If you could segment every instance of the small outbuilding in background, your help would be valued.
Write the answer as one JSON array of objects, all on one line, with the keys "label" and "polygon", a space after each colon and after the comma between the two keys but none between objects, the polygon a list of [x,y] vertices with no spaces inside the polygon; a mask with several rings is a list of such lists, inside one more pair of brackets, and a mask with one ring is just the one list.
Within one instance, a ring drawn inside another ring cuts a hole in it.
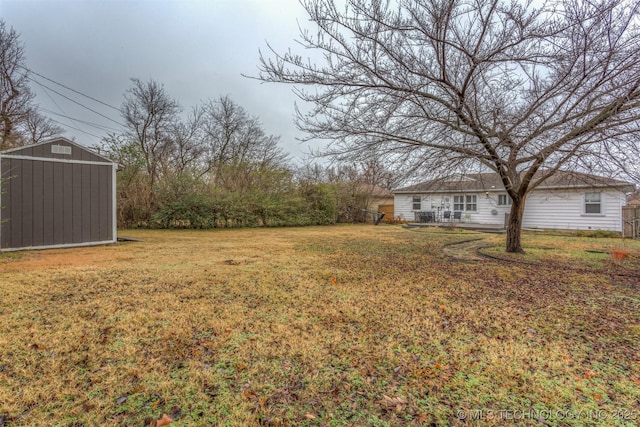
[{"label": "small outbuilding in background", "polygon": [[57,248],[115,243],[117,239],[116,196],[116,172],[119,164],[65,138],[58,138],[53,140],[0,152],[0,251],[32,249]]}]

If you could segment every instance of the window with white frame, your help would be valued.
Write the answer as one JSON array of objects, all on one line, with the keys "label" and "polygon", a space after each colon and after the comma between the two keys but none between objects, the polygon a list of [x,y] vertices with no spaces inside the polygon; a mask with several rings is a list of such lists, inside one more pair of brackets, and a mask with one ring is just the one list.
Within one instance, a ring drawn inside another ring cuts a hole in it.
[{"label": "window with white frame", "polygon": [[462,195],[455,195],[454,198],[454,211],[464,211],[464,196]]},{"label": "window with white frame", "polygon": [[419,195],[414,195],[412,199],[412,209],[418,211],[422,210],[421,209],[421,196]]},{"label": "window with white frame", "polygon": [[466,211],[477,211],[477,195],[466,195],[466,199],[465,208]]},{"label": "window with white frame", "polygon": [[599,192],[593,192],[591,193],[585,193],[585,198],[584,196],[585,203],[584,214],[602,214],[601,193]]},{"label": "window with white frame", "polygon": [[454,198],[454,211],[477,211],[477,195],[455,195]]},{"label": "window with white frame", "polygon": [[498,206],[511,206],[512,204],[512,200],[508,194],[499,194],[498,197]]}]

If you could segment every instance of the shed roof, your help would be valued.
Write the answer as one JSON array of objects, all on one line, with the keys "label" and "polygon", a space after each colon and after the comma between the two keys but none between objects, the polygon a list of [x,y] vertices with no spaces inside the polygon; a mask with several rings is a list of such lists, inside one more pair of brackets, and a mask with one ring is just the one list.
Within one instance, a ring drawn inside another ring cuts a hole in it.
[{"label": "shed roof", "polygon": [[[471,192],[504,191],[504,186],[498,174],[493,173],[482,173],[458,175],[446,178],[431,180],[394,190],[393,194],[414,193],[438,193]],[[541,171],[536,174],[534,180],[545,179],[536,189],[586,188],[604,188],[608,187],[618,188],[624,191],[631,191],[635,188],[634,184],[625,181],[577,172],[559,170],[545,178],[545,174],[549,171]]]},{"label": "shed roof", "polygon": [[[81,145],[63,137],[59,137],[39,143],[27,145],[7,150],[0,152],[1,156],[18,156],[42,158],[56,158],[56,159],[81,161],[116,164],[116,162],[95,152],[93,149]],[[70,147],[70,150],[58,149],[52,147]]]}]

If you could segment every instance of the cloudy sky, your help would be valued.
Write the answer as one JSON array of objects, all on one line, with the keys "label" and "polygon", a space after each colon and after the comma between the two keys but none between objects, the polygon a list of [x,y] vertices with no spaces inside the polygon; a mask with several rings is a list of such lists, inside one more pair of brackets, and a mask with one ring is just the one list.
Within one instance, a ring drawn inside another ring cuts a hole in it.
[{"label": "cloudy sky", "polygon": [[[253,115],[259,116],[267,133],[281,135],[283,148],[299,159],[309,150],[309,144],[300,144],[295,138],[301,136],[292,122],[295,98],[289,86],[263,83],[240,76],[257,74],[259,50],[266,51],[267,41],[279,51],[292,47],[298,34],[298,24],[309,25],[305,13],[297,0],[0,0],[0,18],[19,33],[25,48],[28,67],[45,77],[118,108],[132,77],[164,83],[168,93],[187,109],[205,100],[227,95]],[[96,144],[106,131],[83,122],[88,122],[115,129],[121,128],[116,122],[122,122],[117,111],[83,97],[39,76],[34,76],[44,87],[34,83],[38,103],[48,116],[63,123],[67,131],[64,135],[86,145]],[[54,90],[114,120],[112,121],[96,114],[55,93]]]}]

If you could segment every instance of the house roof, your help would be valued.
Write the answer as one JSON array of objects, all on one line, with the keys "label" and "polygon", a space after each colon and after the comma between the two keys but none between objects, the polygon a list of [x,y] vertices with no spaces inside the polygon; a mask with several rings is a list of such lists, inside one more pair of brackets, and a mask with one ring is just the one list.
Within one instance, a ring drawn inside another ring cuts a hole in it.
[{"label": "house roof", "polygon": [[[497,173],[478,173],[474,174],[456,175],[451,177],[427,181],[406,187],[393,190],[393,194],[414,193],[444,193],[467,192],[505,191],[502,181]],[[612,187],[621,189],[625,191],[634,191],[634,184],[620,180],[576,172],[559,170],[544,180],[536,189],[586,188],[596,187],[601,188]],[[545,171],[535,174],[535,179],[543,178]]]},{"label": "house roof", "polygon": [[382,198],[392,198],[393,196],[392,192],[385,188],[381,187],[377,185],[363,183],[357,185],[357,191],[368,194],[373,197]]}]

